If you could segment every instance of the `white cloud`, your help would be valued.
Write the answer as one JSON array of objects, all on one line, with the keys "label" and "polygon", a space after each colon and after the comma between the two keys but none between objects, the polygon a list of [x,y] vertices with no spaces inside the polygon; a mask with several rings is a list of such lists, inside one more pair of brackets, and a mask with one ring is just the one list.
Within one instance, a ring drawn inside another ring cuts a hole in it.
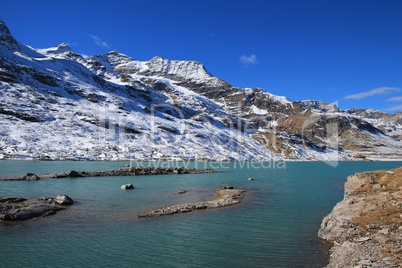
[{"label": "white cloud", "polygon": [[90,36],[94,43],[95,44],[98,46],[108,48],[110,47],[108,43],[105,41],[101,40],[98,36],[94,35],[91,34]]},{"label": "white cloud", "polygon": [[249,56],[243,55],[240,57],[240,61],[244,64],[247,65],[255,65],[259,63],[256,55],[253,54]]},{"label": "white cloud", "polygon": [[[392,97],[386,100],[389,102],[402,102],[402,96],[395,96],[393,97]],[[389,111],[400,111],[398,112],[402,111],[402,104],[396,106],[394,106],[386,110]]]},{"label": "white cloud", "polygon": [[392,107],[386,110],[389,111],[397,111],[401,112],[402,110],[402,105],[399,105]]},{"label": "white cloud", "polygon": [[402,96],[394,96],[396,97],[392,97],[388,99],[387,100],[387,101],[398,102],[402,102]]},{"label": "white cloud", "polygon": [[359,100],[364,98],[373,96],[378,95],[383,95],[389,93],[393,91],[400,91],[400,88],[392,87],[379,87],[381,88],[376,88],[369,91],[359,93],[355,94],[348,95],[343,98],[346,99],[354,99]]}]

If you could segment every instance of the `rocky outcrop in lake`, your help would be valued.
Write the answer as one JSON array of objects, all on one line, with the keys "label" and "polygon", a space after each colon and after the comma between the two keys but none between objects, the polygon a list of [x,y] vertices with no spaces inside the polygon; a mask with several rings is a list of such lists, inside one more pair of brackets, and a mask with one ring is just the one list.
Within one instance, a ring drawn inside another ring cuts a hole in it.
[{"label": "rocky outcrop in lake", "polygon": [[204,201],[193,203],[187,203],[174,205],[157,209],[147,212],[138,215],[139,218],[146,218],[166,215],[170,215],[178,213],[183,213],[190,212],[196,210],[216,208],[231,206],[240,203],[242,195],[246,190],[241,189],[233,189],[233,186],[232,189],[226,189],[214,191],[217,193],[217,196],[212,199],[208,201]]},{"label": "rocky outcrop in lake", "polygon": [[133,189],[135,188],[133,184],[125,184],[120,187],[122,190]]},{"label": "rocky outcrop in lake", "polygon": [[66,195],[58,195],[54,200],[55,203],[61,205],[71,205],[75,202],[68,196]]},{"label": "rocky outcrop in lake", "polygon": [[210,169],[200,169],[180,167],[125,167],[117,170],[101,171],[78,171],[72,170],[67,172],[38,175],[31,173],[27,173],[23,176],[19,176],[0,178],[0,181],[25,180],[30,180],[66,178],[93,177],[105,177],[124,176],[147,175],[179,174],[190,174],[209,173],[213,173],[217,171]]},{"label": "rocky outcrop in lake", "polygon": [[74,202],[71,198],[65,195],[59,195],[55,198],[47,197],[42,197],[37,200],[29,200],[25,198],[18,198],[10,197],[0,198],[0,221],[18,221],[30,219],[39,217],[43,217],[56,214],[59,211],[65,208],[56,204],[65,205],[70,205]]},{"label": "rocky outcrop in lake", "polygon": [[332,212],[323,219],[318,236],[334,244],[330,252],[330,261],[327,267],[402,267],[402,168],[398,168],[390,171],[378,171],[358,173],[348,177],[345,186],[345,192],[344,199],[335,206]]}]

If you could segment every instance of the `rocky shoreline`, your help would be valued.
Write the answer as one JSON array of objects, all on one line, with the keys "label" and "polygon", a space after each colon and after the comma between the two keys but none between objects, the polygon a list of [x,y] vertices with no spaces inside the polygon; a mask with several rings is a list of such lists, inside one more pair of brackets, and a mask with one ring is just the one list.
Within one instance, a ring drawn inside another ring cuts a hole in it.
[{"label": "rocky shoreline", "polygon": [[187,203],[174,205],[153,210],[148,212],[142,213],[137,216],[140,218],[147,218],[173,214],[190,212],[196,210],[208,209],[225,207],[230,206],[237,204],[241,202],[242,194],[246,191],[243,189],[233,189],[233,187],[224,187],[224,189],[215,191],[218,195],[212,199],[208,201],[204,201],[193,203]]},{"label": "rocky shoreline", "polygon": [[177,174],[192,174],[209,173],[213,173],[218,172],[212,169],[198,169],[194,168],[174,167],[125,167],[117,170],[101,171],[78,171],[72,170],[67,172],[38,175],[31,173],[27,173],[22,176],[17,176],[0,178],[0,181],[8,181],[31,180],[48,179],[67,178],[90,177],[120,176],[150,175]]},{"label": "rocky shoreline", "polygon": [[357,173],[348,177],[345,186],[345,192],[344,199],[335,206],[332,212],[323,219],[318,235],[321,238],[334,244],[330,251],[330,260],[327,268],[338,267],[402,267],[402,168],[398,168],[390,171],[378,171]]}]

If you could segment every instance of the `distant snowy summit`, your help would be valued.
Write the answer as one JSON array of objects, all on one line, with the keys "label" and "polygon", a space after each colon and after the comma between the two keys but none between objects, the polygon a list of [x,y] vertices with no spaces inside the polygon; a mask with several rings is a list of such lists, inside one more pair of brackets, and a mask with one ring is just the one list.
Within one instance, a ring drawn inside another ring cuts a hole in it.
[{"label": "distant snowy summit", "polygon": [[0,122],[3,127],[0,131],[0,159],[16,158],[21,159],[162,160],[218,161],[235,160],[259,161],[266,160],[312,160],[335,161],[349,159],[402,159],[402,113],[388,114],[377,111],[360,109],[340,110],[336,105],[318,101],[291,101],[285,97],[273,95],[260,88],[237,88],[208,72],[202,63],[194,61],[169,60],[158,56],[146,61],[138,61],[126,55],[114,51],[101,55],[85,56],[78,54],[65,43],[46,49],[36,49],[20,43],[14,39],[4,22],[0,21]]},{"label": "distant snowy summit", "polygon": [[38,52],[42,54],[55,55],[53,56],[60,54],[70,53],[74,53],[74,52],[70,46],[66,43],[62,43],[56,47],[52,47],[47,49],[37,49]]}]

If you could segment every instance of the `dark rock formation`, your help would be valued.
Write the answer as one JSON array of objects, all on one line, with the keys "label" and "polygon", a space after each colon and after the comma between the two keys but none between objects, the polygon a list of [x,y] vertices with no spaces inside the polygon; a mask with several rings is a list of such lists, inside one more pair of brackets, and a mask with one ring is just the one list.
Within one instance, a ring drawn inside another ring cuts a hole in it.
[{"label": "dark rock formation", "polygon": [[38,180],[41,178],[39,177],[35,174],[31,173],[28,173],[24,176],[24,180],[31,180],[33,181]]},{"label": "dark rock formation", "polygon": [[25,220],[34,218],[39,217],[43,217],[55,214],[58,210],[59,211],[65,208],[54,205],[48,204],[44,202],[29,202],[24,198],[16,198],[10,197],[12,198],[0,198],[0,221],[14,221]]},{"label": "dark rock formation", "polygon": [[54,206],[48,205],[41,205],[35,204],[37,205],[15,205],[11,206],[7,205],[0,205],[1,212],[0,213],[0,220],[5,221],[14,221],[30,219],[36,217],[43,216],[43,217],[55,214],[58,211],[62,209],[62,208]]},{"label": "dark rock formation", "polygon": [[81,177],[82,175],[78,172],[74,170],[72,170],[68,172],[64,175],[67,177]]}]

